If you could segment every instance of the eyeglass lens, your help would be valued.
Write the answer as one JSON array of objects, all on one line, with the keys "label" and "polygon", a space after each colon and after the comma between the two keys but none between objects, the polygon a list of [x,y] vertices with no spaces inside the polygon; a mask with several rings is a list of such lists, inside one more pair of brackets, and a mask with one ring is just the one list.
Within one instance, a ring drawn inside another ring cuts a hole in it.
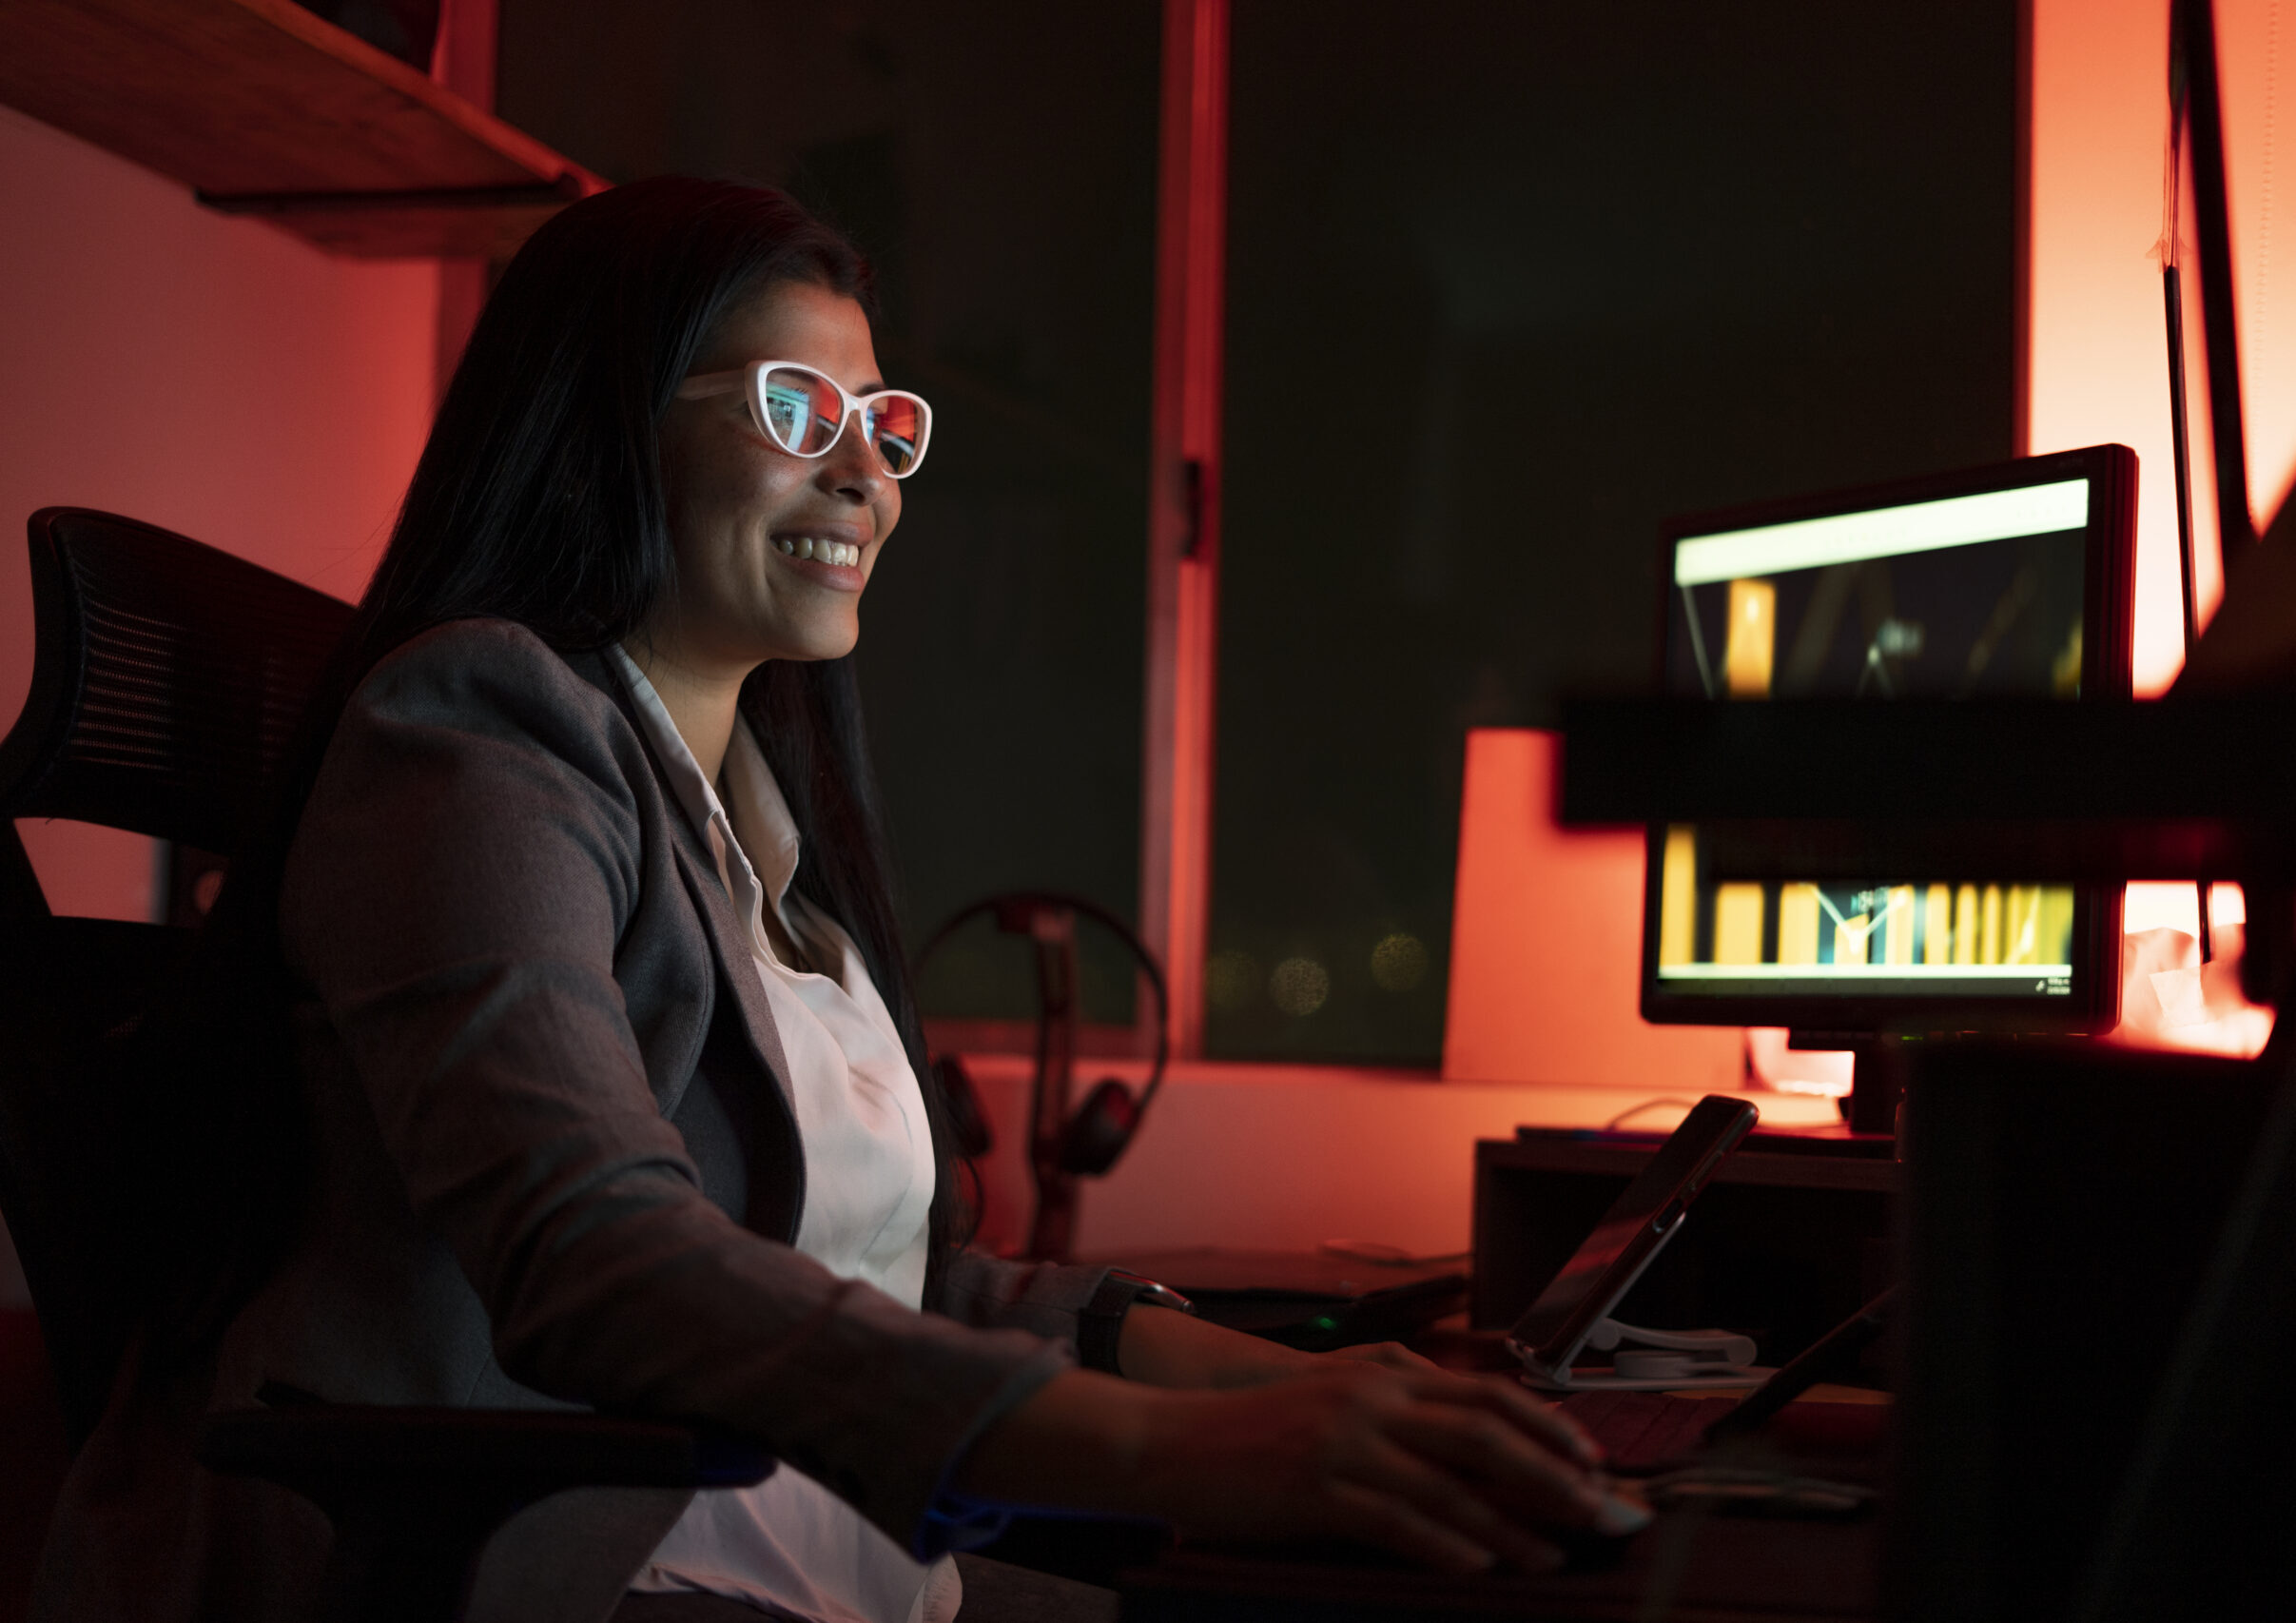
[{"label": "eyeglass lens", "polygon": [[[819,456],[833,445],[843,426],[844,401],[834,384],[818,374],[795,368],[778,367],[767,371],[759,389],[767,431],[787,449],[802,456]],[[863,407],[864,432],[888,472],[897,477],[906,473],[916,460],[924,427],[922,402],[910,396],[897,393],[877,397]]]}]

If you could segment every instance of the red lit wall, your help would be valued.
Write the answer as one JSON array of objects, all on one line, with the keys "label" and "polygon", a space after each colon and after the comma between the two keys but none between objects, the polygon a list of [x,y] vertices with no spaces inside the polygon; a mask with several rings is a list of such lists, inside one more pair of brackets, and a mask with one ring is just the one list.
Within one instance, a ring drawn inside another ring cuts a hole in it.
[{"label": "red lit wall", "polygon": [[[339,596],[356,596],[377,558],[430,421],[439,272],[435,262],[378,264],[333,259],[266,225],[203,211],[184,188],[3,107],[0,113],[0,719],[13,721],[29,682],[31,634],[22,521],[48,503],[103,507],[174,528]],[[21,825],[29,848],[57,911],[121,918],[147,918],[153,903],[149,841],[60,822]]]},{"label": "red lit wall", "polygon": [[[2142,463],[2133,670],[2139,693],[2161,692],[2183,662],[2162,286],[2154,248],[2163,225],[2168,0],[2033,0],[2030,196],[2029,450],[2037,454],[2114,440],[2134,447]],[[2252,500],[2260,520],[2275,512],[2296,472],[2296,172],[2288,121],[2295,115],[2296,13],[2274,0],[2217,0]],[[2204,618],[2221,587],[2216,557],[2200,557]]]},{"label": "red lit wall", "polygon": [[[2028,448],[2037,454],[2114,440],[2135,448],[2141,463],[2132,675],[2142,695],[2165,691],[2182,665],[2181,606],[2162,287],[2155,247],[2163,230],[2169,0],[2032,0]],[[2296,13],[2276,0],[2216,0],[2252,507],[2261,525],[2279,508],[2296,473],[2296,183],[2288,120],[2296,114],[2288,75],[2296,66]],[[2197,897],[2189,884],[2131,885],[2124,925],[2133,938],[2158,931],[2197,932]],[[2258,1019],[2243,1015],[2139,1037],[2245,1053],[2261,1042]],[[2221,562],[2205,545],[2196,560],[2203,622],[2221,595]],[[2220,887],[2212,911],[2220,927],[2244,917],[2237,890]],[[2149,988],[2129,984],[2123,993],[2132,1022],[2148,1012]]]},{"label": "red lit wall", "polygon": [[2033,56],[2031,71],[2029,447],[2035,454],[2115,440],[2135,448],[2141,466],[2133,670],[2139,693],[2157,693],[2174,675],[2182,655],[2161,283],[2153,247],[2162,228],[2168,0],[2033,0]]},{"label": "red lit wall", "polygon": [[[1685,1113],[1684,1077],[1644,1076],[1635,1086],[1444,1082],[1430,1075],[1302,1066],[1196,1062],[1177,1065],[1128,1153],[1106,1179],[1084,1183],[1076,1242],[1080,1255],[1115,1259],[1179,1247],[1215,1246],[1303,1250],[1335,1239],[1366,1240],[1424,1255],[1463,1252],[1469,1243],[1473,1144],[1477,1139],[1508,1138],[1518,1124],[1598,1128],[1631,1111],[1636,1127],[1668,1129]],[[1024,1241],[1031,1200],[1025,1152],[1030,1061],[1018,1055],[966,1056],[999,1143],[982,1167],[985,1210],[981,1242],[994,1249]],[[1832,1100],[1763,1094],[1763,1119],[1777,1125],[1839,1121]],[[1143,1079],[1140,1061],[1079,1061],[1076,1094],[1109,1073],[1136,1085]]]},{"label": "red lit wall", "polygon": [[1743,1085],[1743,1040],[1738,1027],[1649,1026],[1638,1014],[1645,844],[1641,832],[1566,833],[1553,821],[1558,735],[1528,729],[1476,729],[1468,733],[1443,1068],[1445,1080],[1621,1085],[1699,1094]]}]

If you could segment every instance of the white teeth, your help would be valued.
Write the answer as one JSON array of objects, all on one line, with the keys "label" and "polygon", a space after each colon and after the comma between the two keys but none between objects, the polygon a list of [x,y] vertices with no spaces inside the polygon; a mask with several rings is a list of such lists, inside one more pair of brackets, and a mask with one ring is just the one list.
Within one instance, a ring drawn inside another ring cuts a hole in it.
[{"label": "white teeth", "polygon": [[771,542],[785,556],[817,559],[836,565],[854,566],[858,564],[862,550],[858,545],[810,538],[782,538]]}]

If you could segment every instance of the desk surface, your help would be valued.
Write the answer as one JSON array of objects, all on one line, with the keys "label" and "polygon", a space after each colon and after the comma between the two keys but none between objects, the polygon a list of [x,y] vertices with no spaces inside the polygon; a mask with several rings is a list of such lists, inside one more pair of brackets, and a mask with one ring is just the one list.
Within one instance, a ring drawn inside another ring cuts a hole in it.
[{"label": "desk surface", "polygon": [[[1430,1574],[1372,1555],[1255,1555],[1179,1548],[1119,1578],[1125,1623],[1403,1623],[1499,1616],[1614,1623],[1659,1615],[1680,1623],[1754,1623],[1758,1620],[1878,1617],[1883,1527],[1877,1516],[1847,1522],[1781,1520],[1680,1510],[1662,1513],[1652,1527],[1625,1543],[1621,1561],[1609,1569],[1537,1576],[1506,1573],[1465,1579]],[[1494,1336],[1451,1334],[1422,1349],[1452,1368],[1490,1370]],[[1887,1403],[1886,1396],[1858,1388],[1821,1384],[1796,1401],[1787,1415],[1827,1405]],[[1879,1459],[1813,1457],[1791,1468],[1850,1479],[1872,1477]]]},{"label": "desk surface", "polygon": [[[1741,1149],[1723,1160],[1714,1173],[1712,1183],[1812,1189],[1835,1189],[1895,1193],[1902,1184],[1902,1164],[1894,1159],[1844,1154],[1783,1153],[1775,1150]],[[1652,1159],[1662,1141],[1655,1136],[1643,1143],[1565,1129],[1521,1128],[1513,1140],[1478,1141],[1477,1157],[1489,1164],[1547,1171],[1635,1175]]]},{"label": "desk surface", "polygon": [[1752,1619],[1871,1618],[1879,1614],[1880,1524],[1771,1521],[1684,1511],[1665,1515],[1632,1542],[1616,1569],[1534,1577],[1508,1574],[1457,1579],[1371,1560],[1265,1558],[1179,1550],[1119,1579],[1125,1623],[1309,1623],[1491,1617],[1614,1621],[1660,1615],[1680,1623],[1748,1623]]}]

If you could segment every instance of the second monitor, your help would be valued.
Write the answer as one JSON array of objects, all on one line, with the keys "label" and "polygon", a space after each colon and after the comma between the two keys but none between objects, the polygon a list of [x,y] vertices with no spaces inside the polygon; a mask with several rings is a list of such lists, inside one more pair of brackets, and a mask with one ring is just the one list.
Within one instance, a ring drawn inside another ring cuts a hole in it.
[{"label": "second monitor", "polygon": [[[1668,694],[1728,701],[1804,697],[2127,696],[2136,457],[2126,447],[2107,445],[1902,482],[1675,520],[1663,527],[1662,681]],[[1964,1030],[2085,1032],[2106,1030],[2118,1019],[2120,888],[2035,885],[2010,874],[1898,873],[1857,881],[1780,881],[1718,873],[1695,826],[1652,829],[1645,892],[1642,1012],[1653,1022],[1766,1026],[1841,1035]]]}]

